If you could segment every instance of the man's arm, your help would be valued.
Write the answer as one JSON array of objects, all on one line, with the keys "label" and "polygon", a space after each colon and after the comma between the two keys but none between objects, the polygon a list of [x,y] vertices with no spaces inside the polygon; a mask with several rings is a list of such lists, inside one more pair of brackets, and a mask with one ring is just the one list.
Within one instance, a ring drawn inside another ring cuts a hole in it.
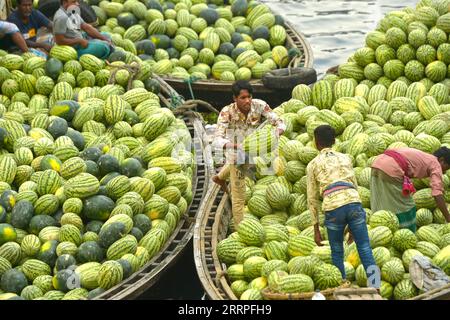
[{"label": "man's arm", "polygon": [[[357,178],[356,180],[356,176],[357,175],[353,174],[350,179],[356,190],[358,186]],[[349,167],[352,169],[350,170],[354,170],[353,167],[351,158],[348,155],[349,161]]]},{"label": "man's arm", "polygon": [[62,34],[55,34],[54,39],[55,37],[55,43],[58,45],[70,45],[68,46],[80,45],[84,48],[86,48],[88,44],[88,42],[86,39],[80,38],[68,38],[66,37]]},{"label": "man's arm", "polygon": [[279,118],[277,114],[273,112],[273,111],[268,104],[266,104],[263,109],[262,114],[262,116],[266,118],[269,123],[276,128],[278,135],[281,135],[286,129],[286,125],[281,118]]},{"label": "man's arm", "polygon": [[443,196],[444,191],[443,176],[441,166],[437,164],[431,167],[430,174],[430,180],[431,194],[434,198],[437,206],[441,211],[446,219],[447,222],[450,222],[450,215],[448,210],[446,204],[445,200]]},{"label": "man's arm", "polygon": [[14,44],[23,52],[28,52],[28,47],[24,38],[16,24],[12,22],[6,21],[0,21],[0,34],[5,35],[9,35]]},{"label": "man's arm", "polygon": [[10,35],[13,42],[17,45],[22,52],[28,52],[29,49],[27,45],[25,40],[20,32],[16,32]]},{"label": "man's arm", "polygon": [[90,25],[86,23],[82,23],[81,25],[81,29],[87,33],[87,34],[93,38],[106,41],[111,41],[107,37],[101,34],[97,29]]},{"label": "man's arm", "polygon": [[46,43],[41,43],[29,40],[26,40],[26,43],[28,47],[33,48],[38,48],[43,49],[48,53],[50,50],[52,46],[50,44]]},{"label": "man's arm", "polygon": [[226,106],[220,113],[217,122],[217,126],[214,137],[213,144],[212,143],[214,149],[220,152],[221,151],[226,148],[233,148],[238,147],[230,141],[231,140],[226,137],[226,130],[228,129],[229,125],[229,116],[228,109]]},{"label": "man's arm", "polygon": [[319,193],[319,189],[315,178],[314,169],[314,163],[310,163],[307,167],[307,201],[309,212],[310,210],[312,224],[314,227],[314,238],[317,245],[321,245],[322,238],[321,238],[319,226],[319,214],[320,208]]},{"label": "man's arm", "polygon": [[37,42],[29,40],[25,40],[26,43],[29,48],[40,48],[39,44]]},{"label": "man's arm", "polygon": [[448,224],[449,222],[450,224],[450,216],[445,200],[443,194],[434,196],[437,206],[443,214]]}]

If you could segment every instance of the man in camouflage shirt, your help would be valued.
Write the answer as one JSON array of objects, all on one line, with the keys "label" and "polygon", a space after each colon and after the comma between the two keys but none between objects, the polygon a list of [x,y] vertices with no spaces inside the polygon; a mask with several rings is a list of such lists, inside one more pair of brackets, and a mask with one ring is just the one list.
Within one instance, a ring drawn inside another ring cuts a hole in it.
[{"label": "man in camouflage shirt", "polygon": [[213,143],[213,147],[217,153],[221,153],[225,152],[226,163],[219,173],[211,179],[225,190],[227,190],[226,183],[227,178],[230,177],[231,189],[231,195],[232,209],[235,228],[243,218],[246,192],[245,177],[241,170],[238,170],[238,166],[243,160],[238,156],[243,154],[242,149],[242,145],[244,138],[257,128],[262,122],[263,117],[276,128],[276,135],[279,136],[285,131],[286,127],[282,120],[276,115],[265,101],[258,99],[252,99],[253,88],[249,82],[244,80],[238,80],[233,84],[232,88],[234,103],[224,107],[220,113],[217,123],[217,127]]}]

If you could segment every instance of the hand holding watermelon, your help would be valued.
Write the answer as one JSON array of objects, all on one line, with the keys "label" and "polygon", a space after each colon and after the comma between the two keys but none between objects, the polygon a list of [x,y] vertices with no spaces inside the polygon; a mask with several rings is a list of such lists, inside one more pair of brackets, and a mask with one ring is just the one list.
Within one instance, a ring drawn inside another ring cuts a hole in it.
[{"label": "hand holding watermelon", "polygon": [[284,130],[280,128],[277,128],[276,131],[276,136],[277,138],[281,136],[284,132]]}]

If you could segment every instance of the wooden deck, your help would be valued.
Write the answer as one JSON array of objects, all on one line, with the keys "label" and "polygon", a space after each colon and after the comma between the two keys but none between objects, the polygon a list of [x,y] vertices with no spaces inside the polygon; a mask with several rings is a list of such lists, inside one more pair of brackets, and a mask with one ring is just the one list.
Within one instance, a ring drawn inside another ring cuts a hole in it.
[{"label": "wooden deck", "polygon": [[216,184],[212,183],[199,209],[199,213],[196,220],[193,243],[194,247],[194,258],[197,271],[200,280],[204,288],[208,299],[215,300],[237,300],[237,298],[231,290],[226,278],[226,266],[220,263],[216,251],[216,247],[219,241],[223,239],[227,236],[228,224],[231,217],[228,197]]}]

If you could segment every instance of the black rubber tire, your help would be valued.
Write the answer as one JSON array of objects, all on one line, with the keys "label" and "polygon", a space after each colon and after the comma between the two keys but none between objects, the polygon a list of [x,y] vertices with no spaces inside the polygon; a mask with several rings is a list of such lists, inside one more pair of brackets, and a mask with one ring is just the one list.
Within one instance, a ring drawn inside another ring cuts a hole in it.
[{"label": "black rubber tire", "polygon": [[[60,0],[40,0],[38,6],[38,10],[42,12],[46,17],[52,20],[55,13],[60,7]],[[81,16],[85,22],[91,24],[96,23],[97,17],[95,12],[84,0],[80,0],[80,6]]]},{"label": "black rubber tire", "polygon": [[317,74],[315,69],[311,68],[301,67],[291,68],[289,73],[289,69],[286,68],[282,69],[273,70],[265,74],[262,79],[264,86],[271,89],[292,90],[297,84],[311,84],[317,81]]}]

